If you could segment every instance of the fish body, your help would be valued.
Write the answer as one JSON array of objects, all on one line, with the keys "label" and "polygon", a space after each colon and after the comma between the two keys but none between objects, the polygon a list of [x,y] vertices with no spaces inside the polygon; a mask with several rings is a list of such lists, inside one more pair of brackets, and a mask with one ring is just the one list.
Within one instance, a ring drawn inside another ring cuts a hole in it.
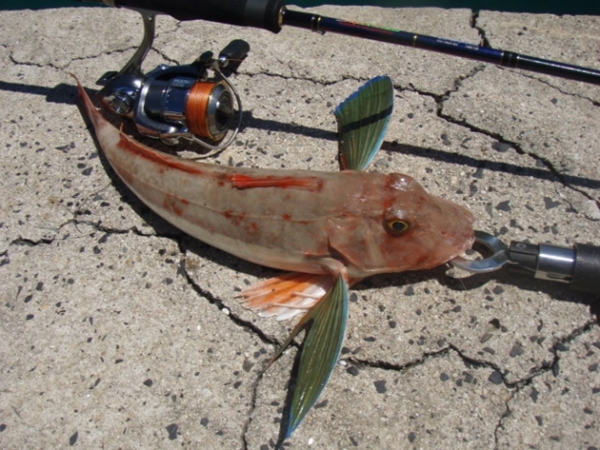
[{"label": "fish body", "polygon": [[333,371],[342,347],[349,310],[348,287],[364,278],[375,274],[432,268],[447,262],[470,248],[474,240],[473,217],[465,208],[427,193],[420,184],[408,175],[364,172],[380,146],[392,111],[393,87],[390,78],[378,77],[369,82],[336,109],[340,137],[343,171],[338,173],[301,170],[288,171],[227,167],[188,160],[159,152],[132,139],[106,121],[79,83],[79,91],[101,147],[114,170],[130,189],[148,206],[167,221],[195,238],[250,262],[292,272],[259,283],[246,289],[240,294],[247,307],[258,310],[261,315],[287,319],[301,312],[305,313],[275,357],[279,356],[299,332],[307,330],[300,358],[297,378],[282,435],[288,438],[315,403]]},{"label": "fish body", "polygon": [[[335,173],[297,170],[289,171],[226,167],[187,160],[159,152],[134,140],[118,130],[103,118],[91,102],[86,101],[86,110],[96,129],[98,138],[109,162],[118,175],[141,200],[165,220],[199,240],[253,263],[289,271],[317,274],[330,273],[342,263],[351,279],[361,279],[374,274],[432,268],[454,258],[473,244],[472,214],[459,205],[430,195],[411,176],[400,174],[382,174],[348,170]],[[405,222],[409,228],[397,236],[388,226],[394,220]]]}]

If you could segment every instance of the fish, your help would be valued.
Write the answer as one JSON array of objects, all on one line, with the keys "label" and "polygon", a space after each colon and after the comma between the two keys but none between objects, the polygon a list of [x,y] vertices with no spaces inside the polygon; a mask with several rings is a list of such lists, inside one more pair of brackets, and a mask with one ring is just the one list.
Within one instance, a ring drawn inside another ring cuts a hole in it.
[{"label": "fish", "polygon": [[373,275],[434,268],[458,256],[471,247],[474,241],[473,216],[465,207],[430,194],[411,176],[398,173],[387,174],[367,171],[383,141],[393,109],[394,90],[391,78],[383,76],[372,79],[338,106],[334,113],[338,123],[339,149],[342,171],[335,172],[226,167],[165,154],[137,141],[107,121],[96,107],[75,75],[84,110],[94,129],[99,145],[113,169],[128,187],[154,212],[192,237],[250,262],[289,272],[249,287],[239,294],[246,307],[258,311],[259,315],[284,320],[304,314],[268,365],[275,361],[298,334],[305,331],[296,380],[282,430],[283,439],[289,438],[319,398],[337,364],[344,338],[349,308],[348,289],[362,280]]}]

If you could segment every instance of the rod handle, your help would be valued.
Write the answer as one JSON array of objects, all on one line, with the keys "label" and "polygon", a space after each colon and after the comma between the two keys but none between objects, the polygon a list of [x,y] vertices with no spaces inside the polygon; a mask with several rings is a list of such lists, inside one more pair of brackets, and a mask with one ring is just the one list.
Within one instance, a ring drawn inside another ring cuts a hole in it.
[{"label": "rod handle", "polygon": [[547,244],[537,245],[512,241],[508,253],[509,263],[519,269],[533,274],[535,278],[567,283],[572,289],[594,293],[600,293],[600,246],[585,244],[576,244],[571,248]]},{"label": "rod handle", "polygon": [[268,30],[276,33],[281,31],[283,11],[285,7],[285,0],[102,0],[106,5],[166,14],[178,20],[205,20],[232,25],[256,27]]},{"label": "rod handle", "polygon": [[586,244],[575,244],[575,250],[576,256],[572,279],[570,286],[574,289],[589,292],[600,293],[600,247]]}]

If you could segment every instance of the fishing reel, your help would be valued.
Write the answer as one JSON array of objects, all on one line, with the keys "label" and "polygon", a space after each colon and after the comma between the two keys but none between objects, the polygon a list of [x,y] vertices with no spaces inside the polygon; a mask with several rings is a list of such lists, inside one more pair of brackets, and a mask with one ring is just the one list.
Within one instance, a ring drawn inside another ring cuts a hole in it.
[{"label": "fishing reel", "polygon": [[[240,97],[228,78],[239,66],[249,52],[249,44],[241,39],[232,41],[214,58],[212,52],[208,51],[202,54],[191,64],[174,66],[161,65],[144,75],[141,70],[141,65],[151,47],[155,34],[155,14],[140,10],[144,23],[144,39],[135,54],[119,72],[113,71],[105,73],[96,83],[104,87],[98,94],[103,105],[112,112],[132,119],[141,134],[160,139],[168,144],[178,143],[180,138],[194,142],[214,151],[225,148],[232,142],[240,128],[242,116],[242,107]],[[224,142],[225,135],[233,129],[231,136]]]}]

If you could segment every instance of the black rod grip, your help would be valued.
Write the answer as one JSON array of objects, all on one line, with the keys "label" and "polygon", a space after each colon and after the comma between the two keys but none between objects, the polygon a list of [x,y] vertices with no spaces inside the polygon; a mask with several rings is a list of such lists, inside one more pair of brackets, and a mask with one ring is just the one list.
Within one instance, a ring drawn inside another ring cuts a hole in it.
[{"label": "black rod grip", "polygon": [[266,29],[276,33],[281,30],[282,15],[285,5],[284,0],[114,0],[115,6],[166,14],[171,16],[178,20],[205,20],[233,25],[254,27]]},{"label": "black rod grip", "polygon": [[570,287],[577,290],[595,293],[600,293],[600,247],[592,245],[582,244],[575,244],[575,251],[576,254]]}]

